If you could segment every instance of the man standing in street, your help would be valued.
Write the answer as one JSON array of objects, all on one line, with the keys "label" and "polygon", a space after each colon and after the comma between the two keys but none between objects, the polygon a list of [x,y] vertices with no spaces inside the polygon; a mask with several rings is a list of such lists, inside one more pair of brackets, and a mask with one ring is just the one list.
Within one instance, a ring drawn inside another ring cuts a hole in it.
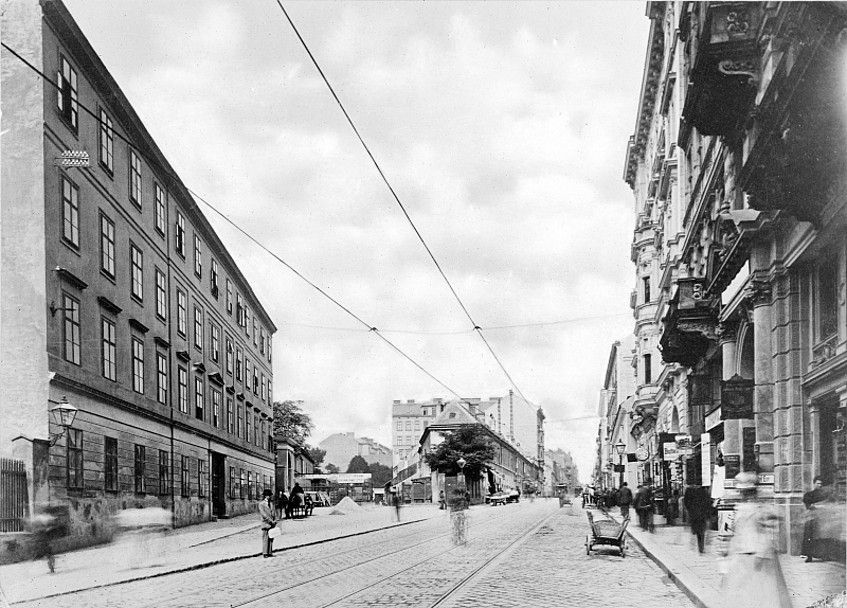
[{"label": "man standing in street", "polygon": [[684,507],[690,524],[692,533],[696,535],[699,553],[703,553],[705,549],[705,531],[711,508],[711,499],[704,487],[693,485],[689,485],[686,489],[683,498]]},{"label": "man standing in street", "polygon": [[650,487],[646,485],[639,485],[634,500],[634,507],[638,516],[640,526],[642,530],[653,532],[652,518],[653,510],[653,500],[652,491]]},{"label": "man standing in street", "polygon": [[264,558],[273,557],[272,550],[273,539],[269,535],[269,531],[276,526],[276,520],[274,515],[273,492],[269,489],[265,489],[263,493],[263,498],[258,504],[258,511],[262,520],[261,528],[262,532],[262,550]]},{"label": "man standing in street", "polygon": [[633,495],[628,486],[627,482],[623,482],[618,495],[618,501],[620,508],[621,517],[624,519],[630,519],[630,507],[633,501]]}]

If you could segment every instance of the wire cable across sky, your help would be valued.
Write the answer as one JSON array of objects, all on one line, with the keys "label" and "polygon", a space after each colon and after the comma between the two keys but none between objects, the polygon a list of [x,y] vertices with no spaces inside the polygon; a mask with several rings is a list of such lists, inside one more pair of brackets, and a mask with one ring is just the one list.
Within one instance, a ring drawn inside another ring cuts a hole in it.
[{"label": "wire cable across sky", "polygon": [[280,0],[275,0],[336,102],[359,141],[408,222],[459,305],[470,322],[473,329],[479,336],[511,384],[524,401],[528,401],[483,333],[483,329],[473,318],[439,263],[426,241],[417,227],[365,141],[313,54]]}]

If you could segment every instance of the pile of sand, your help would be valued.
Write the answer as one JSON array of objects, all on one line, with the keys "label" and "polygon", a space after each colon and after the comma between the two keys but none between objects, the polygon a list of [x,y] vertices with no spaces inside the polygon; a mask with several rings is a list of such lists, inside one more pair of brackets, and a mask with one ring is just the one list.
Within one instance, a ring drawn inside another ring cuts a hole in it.
[{"label": "pile of sand", "polygon": [[346,515],[355,512],[361,508],[353,499],[348,496],[346,496],[336,505],[330,513],[330,515]]}]

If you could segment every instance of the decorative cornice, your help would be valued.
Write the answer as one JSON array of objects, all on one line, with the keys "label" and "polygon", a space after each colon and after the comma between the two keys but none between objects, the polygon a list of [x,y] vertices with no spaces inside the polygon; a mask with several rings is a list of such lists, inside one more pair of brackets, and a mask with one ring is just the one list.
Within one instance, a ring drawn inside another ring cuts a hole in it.
[{"label": "decorative cornice", "polygon": [[155,336],[154,339],[155,343],[159,346],[165,348],[170,348],[170,343],[164,338],[160,336]]},{"label": "decorative cornice", "polygon": [[130,318],[128,321],[131,328],[132,328],[142,333],[146,334],[150,329],[140,321],[134,318]]},{"label": "decorative cornice", "polygon": [[73,287],[81,291],[87,289],[88,284],[67,269],[58,266],[54,268],[54,270],[59,278]]},{"label": "decorative cornice", "polygon": [[215,371],[208,374],[209,381],[219,386],[223,386],[224,384],[223,378],[219,372]]},{"label": "decorative cornice", "polygon": [[178,350],[176,353],[177,358],[186,363],[190,362],[190,355],[188,351],[186,350]]},{"label": "decorative cornice", "polygon": [[114,315],[117,315],[122,312],[122,308],[120,307],[104,296],[101,295],[97,297],[98,304],[107,311]]},{"label": "decorative cornice", "polygon": [[761,280],[753,280],[747,285],[745,296],[751,302],[753,306],[770,305],[772,301],[773,290],[770,282]]},{"label": "decorative cornice", "polygon": [[200,360],[199,362],[195,362],[192,366],[194,370],[195,371],[201,373],[205,373],[206,371],[205,365]]}]

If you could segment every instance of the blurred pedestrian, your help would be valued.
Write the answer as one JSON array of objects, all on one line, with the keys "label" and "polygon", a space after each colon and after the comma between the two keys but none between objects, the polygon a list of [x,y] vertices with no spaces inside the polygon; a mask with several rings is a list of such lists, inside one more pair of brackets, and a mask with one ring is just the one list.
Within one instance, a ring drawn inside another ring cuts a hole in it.
[{"label": "blurred pedestrian", "polygon": [[624,481],[618,493],[618,503],[620,507],[620,512],[623,519],[630,519],[630,507],[633,502],[633,495],[631,490],[628,486],[627,482]]},{"label": "blurred pedestrian", "polygon": [[666,523],[669,525],[674,525],[679,513],[678,509],[679,499],[679,489],[674,489],[666,504],[665,511]]},{"label": "blurred pedestrian", "polygon": [[399,522],[401,521],[400,513],[401,507],[401,503],[402,499],[401,494],[396,488],[392,492],[393,503],[395,508],[396,521]]},{"label": "blurred pedestrian", "polygon": [[282,519],[283,517],[287,517],[287,510],[288,498],[283,489],[279,491],[275,501],[276,519]]},{"label": "blurred pedestrian", "polygon": [[258,511],[262,521],[261,525],[262,535],[262,552],[264,558],[273,557],[272,551],[273,539],[269,534],[270,530],[276,526],[276,521],[274,513],[273,496],[273,492],[269,489],[264,489],[262,499],[258,504]]},{"label": "blurred pedestrian", "polygon": [[46,558],[48,568],[50,573],[55,573],[55,558],[52,545],[53,538],[57,535],[58,525],[57,518],[52,514],[45,512],[35,513],[30,522],[33,535],[34,555],[35,559]]},{"label": "blurred pedestrian", "polygon": [[446,509],[444,490],[440,490],[438,502],[439,502],[439,509],[442,510]]},{"label": "blurred pedestrian", "polygon": [[711,499],[707,491],[704,487],[697,485],[688,485],[683,495],[684,509],[690,525],[692,534],[696,535],[698,548],[699,553],[704,553],[705,549],[705,532],[711,509]]},{"label": "blurred pedestrian", "polygon": [[653,500],[652,489],[646,485],[639,485],[637,489],[633,504],[637,514],[639,522],[639,527],[643,530],[653,532]]},{"label": "blurred pedestrian", "polygon": [[729,548],[730,564],[723,586],[725,608],[791,608],[789,593],[778,559],[775,540],[779,522],[777,514],[769,505],[755,502],[757,475],[751,472],[741,472],[735,479],[735,489],[741,493],[741,501],[736,505],[734,529]]}]

